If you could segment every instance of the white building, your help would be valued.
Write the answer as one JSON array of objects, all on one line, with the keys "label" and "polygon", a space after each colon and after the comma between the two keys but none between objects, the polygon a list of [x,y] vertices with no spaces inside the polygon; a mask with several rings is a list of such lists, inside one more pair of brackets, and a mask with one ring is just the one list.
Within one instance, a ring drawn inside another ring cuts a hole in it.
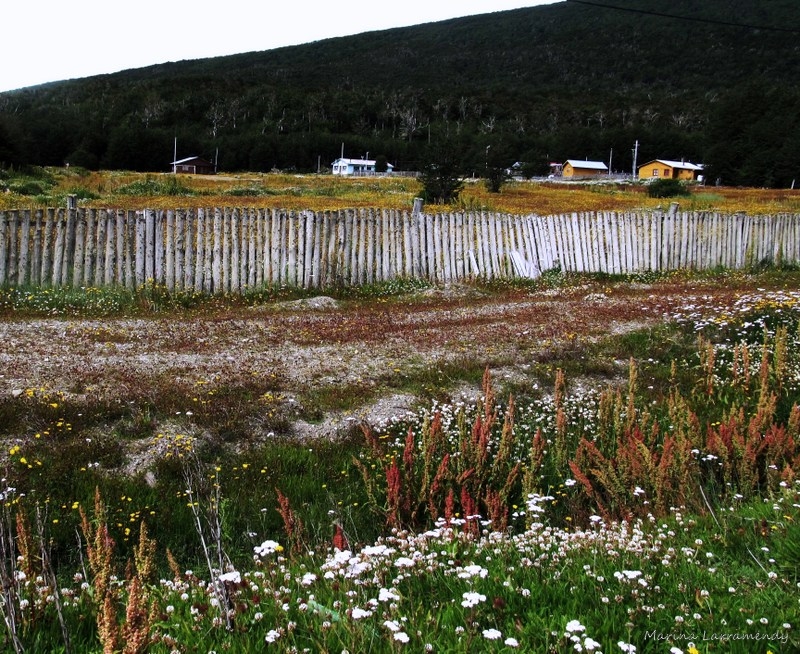
[{"label": "white building", "polygon": [[[376,160],[359,159],[339,158],[332,163],[332,174],[345,176],[352,175],[368,175],[376,173]],[[387,173],[391,173],[393,169],[393,164],[387,164]]]}]

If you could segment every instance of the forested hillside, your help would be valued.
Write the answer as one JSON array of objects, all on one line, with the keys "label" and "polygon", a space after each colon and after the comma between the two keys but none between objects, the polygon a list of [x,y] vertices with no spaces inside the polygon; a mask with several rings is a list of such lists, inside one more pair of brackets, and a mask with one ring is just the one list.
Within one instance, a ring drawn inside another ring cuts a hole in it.
[{"label": "forested hillside", "polygon": [[734,185],[789,186],[800,173],[800,4],[793,0],[672,0],[571,0],[561,3],[321,41],[304,45],[218,58],[164,64],[115,74],[60,82],[0,94],[0,165],[38,164],[168,171],[176,136],[180,155],[218,156],[219,170],[315,170],[337,158],[344,142],[346,156],[368,155],[394,163],[396,169],[415,169],[444,148],[457,154],[467,170],[479,175],[490,160],[528,162],[530,172],[544,172],[547,162],[570,158],[611,159],[613,170],[631,171],[633,142],[639,141],[638,162],[658,157],[705,162],[711,179]]}]

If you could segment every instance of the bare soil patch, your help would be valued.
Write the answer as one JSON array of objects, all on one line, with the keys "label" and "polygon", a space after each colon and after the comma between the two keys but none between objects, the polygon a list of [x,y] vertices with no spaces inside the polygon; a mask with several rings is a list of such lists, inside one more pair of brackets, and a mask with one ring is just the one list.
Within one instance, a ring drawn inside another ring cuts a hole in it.
[{"label": "bare soil patch", "polygon": [[[165,317],[70,320],[55,318],[17,319],[0,321],[0,397],[27,389],[42,389],[67,396],[133,402],[163,391],[164,383],[190,391],[203,385],[238,380],[278,380],[284,394],[336,386],[365,390],[419,370],[460,361],[502,368],[508,377],[551,348],[590,341],[612,334],[641,328],[663,320],[695,294],[732,298],[737,289],[687,282],[646,285],[592,285],[532,292],[481,293],[463,288],[442,289],[406,297],[366,302],[336,302],[329,299],[203,315],[189,313]],[[381,398],[365,397],[365,406]]]}]

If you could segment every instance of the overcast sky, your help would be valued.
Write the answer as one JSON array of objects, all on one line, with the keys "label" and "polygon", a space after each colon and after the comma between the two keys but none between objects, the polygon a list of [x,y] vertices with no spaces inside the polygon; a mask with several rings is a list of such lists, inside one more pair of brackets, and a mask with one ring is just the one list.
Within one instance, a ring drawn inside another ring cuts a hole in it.
[{"label": "overcast sky", "polygon": [[133,2],[97,0],[4,0],[0,15],[3,27],[2,52],[0,59],[0,92],[43,83],[113,72],[167,62],[265,50],[333,37],[431,22],[452,18],[552,3],[557,0],[220,0],[212,3],[205,0],[137,0]]}]

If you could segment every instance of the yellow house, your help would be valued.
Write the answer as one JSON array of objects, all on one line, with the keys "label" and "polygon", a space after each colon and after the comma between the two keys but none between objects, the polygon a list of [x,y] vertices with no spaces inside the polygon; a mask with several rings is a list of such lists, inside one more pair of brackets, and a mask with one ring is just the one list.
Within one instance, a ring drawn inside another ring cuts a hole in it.
[{"label": "yellow house", "polygon": [[572,177],[574,178],[595,177],[608,174],[608,167],[602,162],[594,161],[569,159],[562,165],[562,177]]},{"label": "yellow house", "polygon": [[673,179],[688,181],[703,179],[701,174],[704,166],[683,161],[677,161],[658,159],[646,163],[639,167],[638,172],[639,179],[654,179],[658,178]]}]

